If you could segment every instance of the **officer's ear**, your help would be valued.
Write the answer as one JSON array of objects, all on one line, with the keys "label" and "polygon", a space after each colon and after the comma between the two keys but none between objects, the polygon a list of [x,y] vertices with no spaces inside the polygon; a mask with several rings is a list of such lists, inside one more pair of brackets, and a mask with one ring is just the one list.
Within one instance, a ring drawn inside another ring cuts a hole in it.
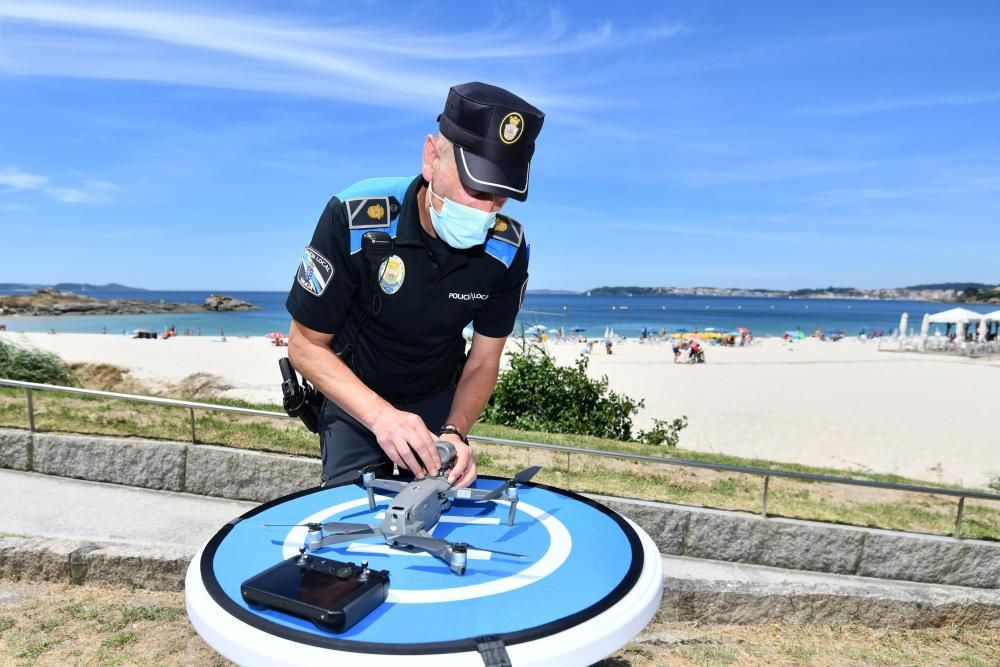
[{"label": "officer's ear", "polygon": [[425,139],[422,156],[422,176],[427,182],[431,181],[434,175],[434,169],[441,157],[438,150],[437,143],[434,136],[428,134]]}]

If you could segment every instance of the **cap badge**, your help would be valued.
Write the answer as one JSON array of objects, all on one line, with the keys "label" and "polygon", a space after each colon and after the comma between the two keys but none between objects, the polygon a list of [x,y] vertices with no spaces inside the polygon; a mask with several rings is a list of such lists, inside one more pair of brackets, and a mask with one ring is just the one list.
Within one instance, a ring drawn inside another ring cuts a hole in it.
[{"label": "cap badge", "polygon": [[385,210],[383,206],[377,204],[367,207],[367,213],[368,217],[373,220],[381,220],[385,214]]},{"label": "cap badge", "polygon": [[517,112],[511,112],[505,116],[500,126],[500,137],[503,142],[507,144],[513,144],[520,138],[523,133],[524,125],[523,117]]}]

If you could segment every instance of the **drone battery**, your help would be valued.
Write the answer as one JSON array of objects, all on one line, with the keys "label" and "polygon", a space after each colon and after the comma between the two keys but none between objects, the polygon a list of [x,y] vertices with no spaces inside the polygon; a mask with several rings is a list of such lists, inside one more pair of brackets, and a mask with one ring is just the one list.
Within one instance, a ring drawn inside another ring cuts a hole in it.
[{"label": "drone battery", "polygon": [[345,632],[386,600],[389,589],[389,572],[381,570],[371,570],[365,567],[305,554],[292,557],[246,580],[241,586],[242,597],[253,607],[267,607],[307,619],[323,630],[335,633]]}]

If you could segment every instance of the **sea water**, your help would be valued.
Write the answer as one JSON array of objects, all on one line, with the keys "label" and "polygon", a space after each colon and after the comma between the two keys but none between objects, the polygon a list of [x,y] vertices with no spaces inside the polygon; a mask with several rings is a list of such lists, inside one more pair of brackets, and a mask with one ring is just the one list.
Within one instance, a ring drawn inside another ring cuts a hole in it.
[{"label": "sea water", "polygon": [[[787,331],[843,330],[847,336],[882,327],[886,332],[897,329],[903,312],[910,314],[908,329],[919,330],[923,313],[932,313],[954,307],[950,304],[910,301],[767,298],[757,297],[643,296],[610,296],[528,292],[514,332],[534,326],[590,337],[601,337],[607,328],[622,336],[638,336],[645,327],[650,333],[683,331],[733,331],[744,326],[757,335],[780,335]],[[222,332],[229,336],[262,335],[271,331],[287,332],[290,318],[283,305],[288,292],[257,292],[225,291],[227,295],[248,301],[260,307],[257,311],[173,313],[137,315],[71,315],[48,317],[0,316],[8,331],[79,333],[106,333],[110,335],[132,335],[135,328],[162,332],[173,325],[180,334],[189,329],[192,335],[217,336]],[[121,292],[102,290],[86,293],[101,299],[117,298],[201,304],[211,291],[135,291]],[[996,306],[966,306],[981,312],[995,310]]]}]

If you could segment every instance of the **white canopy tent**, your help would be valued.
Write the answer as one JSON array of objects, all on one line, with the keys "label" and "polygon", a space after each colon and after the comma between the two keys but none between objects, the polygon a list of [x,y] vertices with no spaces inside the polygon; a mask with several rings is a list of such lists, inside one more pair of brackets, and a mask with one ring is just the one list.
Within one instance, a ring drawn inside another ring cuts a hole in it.
[{"label": "white canopy tent", "polygon": [[945,324],[955,324],[959,323],[966,324],[973,321],[977,322],[986,317],[982,314],[965,308],[957,307],[951,309],[930,315],[929,319],[929,323]]}]

